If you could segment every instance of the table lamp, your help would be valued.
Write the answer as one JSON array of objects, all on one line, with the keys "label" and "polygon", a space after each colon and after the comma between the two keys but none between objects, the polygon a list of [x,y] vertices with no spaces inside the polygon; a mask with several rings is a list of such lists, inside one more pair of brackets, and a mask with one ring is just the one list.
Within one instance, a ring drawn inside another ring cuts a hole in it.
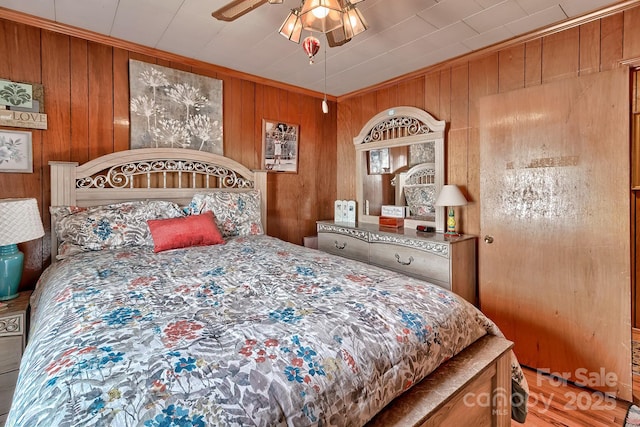
[{"label": "table lamp", "polygon": [[441,190],[436,200],[435,205],[438,206],[447,206],[449,207],[447,223],[447,230],[444,235],[452,236],[456,236],[460,235],[455,231],[456,222],[455,219],[454,206],[462,206],[468,204],[466,199],[460,190],[456,185],[444,185]]},{"label": "table lamp", "polygon": [[30,198],[22,199],[0,199],[0,300],[9,300],[18,297],[18,290],[23,270],[24,254],[18,250],[17,244],[39,238],[45,234],[36,199]]}]

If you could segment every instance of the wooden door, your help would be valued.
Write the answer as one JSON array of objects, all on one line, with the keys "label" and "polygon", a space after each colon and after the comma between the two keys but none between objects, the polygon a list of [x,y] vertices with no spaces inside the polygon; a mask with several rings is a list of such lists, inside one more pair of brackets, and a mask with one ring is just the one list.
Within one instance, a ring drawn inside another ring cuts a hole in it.
[{"label": "wooden door", "polygon": [[479,245],[479,287],[481,308],[515,344],[516,355],[522,364],[552,372],[573,381],[583,382],[588,378],[595,378],[587,385],[631,401],[630,298],[629,94],[628,70],[619,69],[486,97],[480,101],[481,209],[481,237]]}]

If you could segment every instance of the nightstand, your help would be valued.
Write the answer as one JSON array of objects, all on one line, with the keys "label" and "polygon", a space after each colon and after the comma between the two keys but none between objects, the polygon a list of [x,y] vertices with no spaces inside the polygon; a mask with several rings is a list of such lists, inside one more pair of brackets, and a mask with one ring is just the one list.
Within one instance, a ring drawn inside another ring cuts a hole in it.
[{"label": "nightstand", "polygon": [[27,334],[28,315],[29,299],[31,295],[31,291],[20,292],[17,298],[3,302],[8,303],[8,308],[4,310],[0,311],[0,427],[4,426],[12,399],[13,393],[17,379],[20,363],[24,348],[26,344]]}]

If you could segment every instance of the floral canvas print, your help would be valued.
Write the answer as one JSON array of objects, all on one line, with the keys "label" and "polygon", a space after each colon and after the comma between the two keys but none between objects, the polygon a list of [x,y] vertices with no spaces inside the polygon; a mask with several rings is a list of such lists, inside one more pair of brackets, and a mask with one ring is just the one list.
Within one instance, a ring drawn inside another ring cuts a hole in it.
[{"label": "floral canvas print", "polygon": [[32,147],[31,132],[15,131],[10,131],[0,130],[0,172],[29,173],[33,173],[32,156]]},{"label": "floral canvas print", "polygon": [[131,148],[153,148],[164,147],[193,149],[223,155],[222,86],[222,81],[208,77],[130,59],[129,64],[130,94]]}]

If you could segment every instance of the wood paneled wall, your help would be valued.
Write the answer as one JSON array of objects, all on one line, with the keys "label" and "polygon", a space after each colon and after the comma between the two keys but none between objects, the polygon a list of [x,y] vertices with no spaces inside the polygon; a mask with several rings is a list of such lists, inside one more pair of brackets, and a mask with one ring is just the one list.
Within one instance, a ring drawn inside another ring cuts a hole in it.
[{"label": "wood paneled wall", "polygon": [[21,244],[20,248],[25,254],[25,271],[20,289],[32,288],[38,276],[49,263],[49,160],[85,162],[101,155],[129,148],[129,104],[128,59],[135,59],[221,79],[223,83],[224,154],[253,169],[259,169],[262,146],[262,118],[300,124],[298,174],[270,174],[268,178],[269,197],[267,234],[301,245],[304,236],[315,234],[315,220],[332,217],[336,194],[336,103],[330,102],[330,114],[322,114],[319,99],[296,88],[286,89],[282,85],[250,80],[220,71],[220,67],[185,59],[184,61],[168,60],[163,52],[151,55],[36,27],[0,18],[0,78],[19,82],[42,83],[44,87],[44,109],[48,116],[47,131],[33,130],[33,174],[0,173],[0,198],[33,197],[38,200],[47,234],[43,239]]},{"label": "wood paneled wall", "polygon": [[[337,197],[347,199],[355,197],[355,152],[352,139],[372,116],[390,107],[405,105],[425,109],[436,118],[447,122],[446,141],[446,182],[459,185],[471,203],[455,212],[459,230],[465,233],[480,234],[479,117],[478,100],[485,95],[501,93],[563,79],[608,70],[621,65],[622,60],[640,59],[640,5],[560,31],[528,40],[483,54],[473,54],[434,67],[396,82],[352,95],[338,98],[338,182]],[[629,98],[603,100],[603,105],[610,102],[629,103]]]}]

